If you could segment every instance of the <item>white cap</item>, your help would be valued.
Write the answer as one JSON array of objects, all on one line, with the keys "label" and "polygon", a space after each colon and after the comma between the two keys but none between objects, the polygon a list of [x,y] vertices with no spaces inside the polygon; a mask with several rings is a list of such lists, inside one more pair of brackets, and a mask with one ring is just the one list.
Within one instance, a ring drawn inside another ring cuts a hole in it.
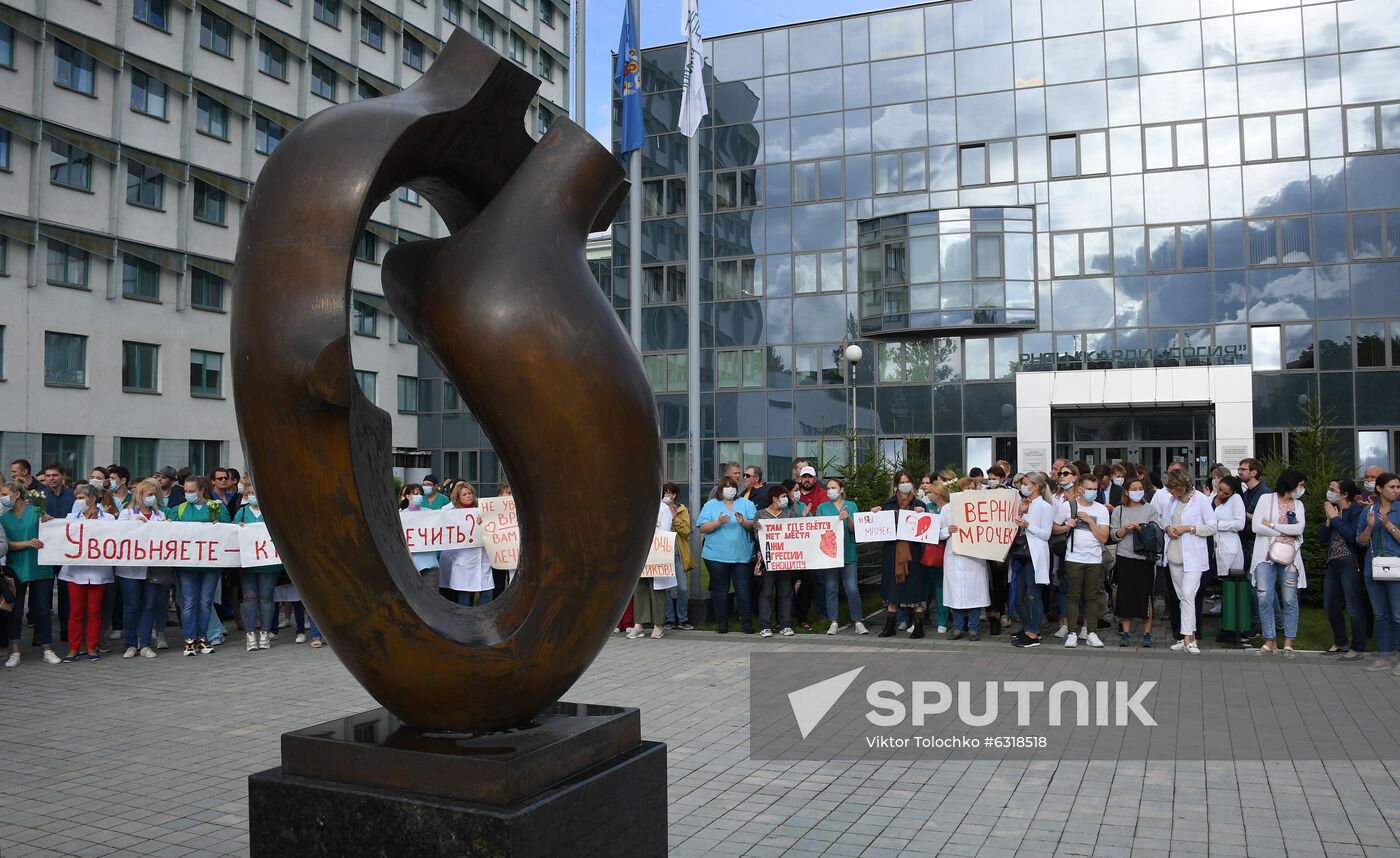
[{"label": "white cap", "polygon": [[804,466],[799,472],[799,476],[816,476],[816,472],[812,467],[808,466]]}]

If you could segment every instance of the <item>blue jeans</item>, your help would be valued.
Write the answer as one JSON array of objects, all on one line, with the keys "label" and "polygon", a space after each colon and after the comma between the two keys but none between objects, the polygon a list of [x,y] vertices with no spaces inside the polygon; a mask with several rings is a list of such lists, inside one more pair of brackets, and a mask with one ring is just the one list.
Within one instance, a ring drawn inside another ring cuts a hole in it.
[{"label": "blue jeans", "polygon": [[1022,572],[1023,566],[1022,562],[1011,558],[1009,562],[1010,572],[1008,588],[1007,621],[1020,619],[1020,599],[1022,584]]},{"label": "blue jeans", "polygon": [[821,569],[822,588],[827,616],[831,621],[836,622],[839,614],[839,601],[838,580],[846,595],[851,623],[864,619],[858,587],[856,563],[849,563],[840,568]]},{"label": "blue jeans", "polygon": [[1393,654],[1400,649],[1400,581],[1377,581],[1373,580],[1371,556],[1365,559],[1364,577],[1369,594],[1374,615],[1377,656]]},{"label": "blue jeans", "polygon": [[960,630],[972,633],[978,630],[980,623],[982,608],[971,608],[969,609],[952,609],[952,630],[956,631]]},{"label": "blue jeans", "polygon": [[1046,585],[1036,583],[1034,579],[1034,570],[1026,563],[1024,581],[1021,587],[1022,593],[1021,617],[1023,624],[1023,631],[1039,636],[1044,620],[1043,590]]},{"label": "blue jeans", "polygon": [[706,564],[710,577],[710,595],[717,628],[728,629],[728,594],[732,583],[735,594],[741,623],[746,630],[752,626],[752,612],[749,567],[749,563],[730,563],[708,560]]},{"label": "blue jeans", "polygon": [[488,590],[484,591],[455,591],[458,605],[470,606],[472,603],[472,597],[476,596],[476,607],[485,606],[491,602],[493,597],[493,590]]},{"label": "blue jeans", "polygon": [[33,617],[32,621],[41,646],[48,648],[52,643],[52,597],[55,583],[51,577],[32,581],[17,581],[15,605],[8,616],[8,643],[15,644],[21,640],[23,619],[25,614],[26,594],[28,594],[28,609]]},{"label": "blue jeans", "polygon": [[143,580],[117,577],[117,581],[120,587],[123,604],[123,626],[126,647],[147,647],[151,645],[157,613],[163,611],[161,600],[165,593],[165,586]]},{"label": "blue jeans", "polygon": [[217,569],[178,569],[177,574],[180,591],[180,613],[183,636],[187,640],[195,640],[203,637],[209,626],[214,594],[217,588],[221,572]]},{"label": "blue jeans", "polygon": [[683,568],[677,551],[674,566],[676,571],[677,585],[665,591],[665,623],[688,623],[689,579],[688,573]]},{"label": "blue jeans", "polygon": [[1284,625],[1284,639],[1289,640],[1296,639],[1299,616],[1297,587],[1298,573],[1293,567],[1281,567],[1266,560],[1257,566],[1255,572],[1255,587],[1260,606],[1260,619],[1265,640],[1273,640],[1276,636],[1276,623],[1275,616],[1279,600],[1276,581],[1282,581],[1282,610]]},{"label": "blue jeans", "polygon": [[254,632],[259,626],[263,631],[272,632],[277,631],[273,594],[278,576],[277,572],[269,571],[245,570],[241,574],[241,584],[243,593],[242,606],[243,621],[246,632]]},{"label": "blue jeans", "polygon": [[1329,561],[1324,587],[1324,605],[1333,633],[1334,645],[1339,648],[1348,648],[1347,632],[1343,604],[1345,602],[1345,613],[1350,616],[1352,636],[1349,648],[1357,652],[1365,652],[1367,635],[1362,576],[1355,560],[1350,558]]}]

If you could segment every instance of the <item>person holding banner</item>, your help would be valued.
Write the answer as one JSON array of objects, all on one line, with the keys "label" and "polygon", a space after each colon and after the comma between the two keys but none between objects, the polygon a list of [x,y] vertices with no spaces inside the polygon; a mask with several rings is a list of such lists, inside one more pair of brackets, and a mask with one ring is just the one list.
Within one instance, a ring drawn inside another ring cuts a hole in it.
[{"label": "person holding banner", "polygon": [[[946,634],[951,612],[944,601],[945,579],[944,565],[941,563],[927,568],[926,600],[929,604],[927,611],[933,613],[939,634]],[[934,481],[927,487],[925,503],[930,513],[940,513],[950,502],[950,493],[946,484],[940,481]]]},{"label": "person holding banner", "polygon": [[689,539],[693,530],[689,510],[678,501],[679,487],[674,482],[668,482],[663,485],[662,503],[667,505],[672,515],[672,529],[676,536],[676,586],[667,591],[665,619],[669,628],[683,630],[694,630],[688,620],[689,584],[688,573],[695,567]]},{"label": "person holding banner", "polygon": [[[284,567],[280,563],[271,565],[241,568],[240,581],[242,589],[242,616],[245,633],[246,652],[270,649],[276,613],[273,596],[278,578]],[[263,517],[251,476],[244,476],[242,503],[234,515],[233,523],[243,525],[263,523]]]},{"label": "person holding banner", "polygon": [[[430,509],[425,505],[423,484],[410,484],[402,487],[399,505],[401,514],[414,514]],[[432,552],[419,552],[410,554],[416,569],[421,573],[427,573],[440,567],[439,552]]]},{"label": "person holding banner", "polygon": [[[212,654],[214,650],[207,637],[213,605],[222,570],[216,567],[185,567],[177,570],[180,592],[180,611],[184,642],[184,655]],[[228,511],[220,504],[207,500],[211,486],[204,476],[192,475],[184,481],[184,501],[170,511],[169,520],[178,522],[229,523]]]},{"label": "person holding banner", "polygon": [[53,570],[51,566],[37,564],[37,552],[44,545],[38,538],[39,523],[50,518],[32,499],[26,484],[13,480],[0,486],[0,524],[8,547],[7,564],[17,578],[15,603],[7,619],[8,640],[11,649],[4,666],[12,669],[21,662],[20,643],[27,595],[38,645],[42,647],[44,661],[50,664],[59,664],[61,660],[52,650],[52,616]]},{"label": "person holding banner", "polygon": [[834,568],[821,570],[823,591],[827,613],[830,619],[827,635],[836,635],[841,629],[838,620],[838,577],[846,595],[849,613],[857,635],[869,635],[868,631],[863,622],[863,611],[858,587],[857,568],[857,547],[855,537],[855,517],[859,511],[856,504],[845,497],[845,481],[835,477],[827,479],[826,486],[828,500],[817,507],[816,516],[837,517],[847,532],[844,550],[844,565],[840,569]]},{"label": "person holding banner", "polygon": [[[474,603],[477,608],[487,604],[493,599],[493,579],[485,548],[482,544],[457,549],[445,550],[440,553],[440,583],[442,587],[455,593],[458,605],[470,606]],[[479,506],[474,486],[464,481],[457,484],[451,491],[450,503],[453,509],[469,509]]]},{"label": "person holding banner", "polygon": [[[897,615],[900,608],[913,611],[914,618],[910,632],[910,638],[924,638],[924,580],[921,566],[917,559],[922,553],[924,545],[906,540],[893,540],[882,544],[881,598],[886,602],[885,625],[879,636],[883,638],[892,637],[896,633]],[[899,469],[892,480],[892,496],[871,512],[894,510],[898,514],[910,510],[926,512],[928,507],[914,496],[915,485],[913,476],[907,470]]]},{"label": "person holding banner", "polygon": [[703,507],[697,525],[705,538],[701,554],[710,575],[710,592],[718,633],[728,633],[728,595],[731,583],[735,593],[742,631],[746,634],[753,634],[751,594],[748,571],[755,550],[751,533],[757,511],[751,502],[738,496],[737,481],[727,474],[717,485],[719,497],[708,500]]},{"label": "person holding banner", "polygon": [[980,489],[980,481],[973,477],[963,478],[958,486],[963,490],[951,497],[940,513],[940,540],[947,544],[944,554],[944,598],[952,613],[950,639],[957,640],[965,636],[969,641],[978,641],[982,610],[991,605],[989,560],[958,553],[956,547],[959,537],[958,527],[953,522],[953,510],[962,494]]},{"label": "person holding banner", "polygon": [[[766,568],[764,562],[764,545],[760,544],[755,572],[760,584],[759,617],[762,638],[773,637],[772,621],[774,590],[778,595],[778,609],[779,627],[783,636],[795,635],[792,625],[794,595],[792,577],[793,571]],[[788,490],[782,484],[768,487],[765,507],[757,511],[756,518],[761,525],[762,521],[789,519],[799,517],[790,501]]]},{"label": "person holding banner", "polygon": [[[126,648],[122,658],[144,657],[156,659],[157,653],[152,644],[158,615],[163,618],[165,607],[163,603],[168,585],[161,580],[162,574],[168,575],[167,570],[138,566],[122,566],[115,569],[116,578],[121,590],[122,600],[123,631]],[[119,521],[131,521],[146,524],[167,520],[165,514],[160,508],[161,492],[159,484],[152,478],[140,482],[130,493],[128,504],[117,517]]]},{"label": "person holding banner", "polygon": [[[60,567],[58,578],[67,587],[69,608],[68,627],[69,652],[61,661],[72,664],[83,654],[92,662],[102,659],[98,647],[101,631],[101,606],[105,592],[115,578],[112,566],[86,566],[69,564]],[[75,499],[67,519],[114,520],[114,516],[101,508],[102,490],[92,484],[80,484],[74,489]]]},{"label": "person holding banner", "polygon": [[[644,623],[652,624],[652,639],[663,638],[666,610],[666,591],[676,586],[674,555],[674,547],[670,550],[671,560],[669,565],[672,575],[661,577],[653,577],[645,574],[639,577],[634,589],[633,603],[634,611],[633,623],[626,632],[627,639],[636,639],[644,634]],[[674,524],[671,506],[663,499],[659,504],[655,531],[662,533],[671,532]]]}]

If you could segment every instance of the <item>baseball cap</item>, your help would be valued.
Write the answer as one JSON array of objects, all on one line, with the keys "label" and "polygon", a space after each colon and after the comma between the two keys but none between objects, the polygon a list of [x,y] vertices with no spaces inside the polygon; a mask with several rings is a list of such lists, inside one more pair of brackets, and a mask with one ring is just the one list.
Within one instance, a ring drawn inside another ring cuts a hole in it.
[{"label": "baseball cap", "polygon": [[809,466],[805,466],[799,471],[799,476],[816,476],[816,472],[813,468]]}]

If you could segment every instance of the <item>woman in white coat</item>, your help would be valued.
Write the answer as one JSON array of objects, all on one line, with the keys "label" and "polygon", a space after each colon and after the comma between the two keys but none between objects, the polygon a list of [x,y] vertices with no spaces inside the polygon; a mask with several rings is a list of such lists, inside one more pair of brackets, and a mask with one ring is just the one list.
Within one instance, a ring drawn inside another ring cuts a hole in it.
[{"label": "woman in white coat", "polygon": [[1179,602],[1182,639],[1170,648],[1175,651],[1199,654],[1195,600],[1202,576],[1209,568],[1209,551],[1207,538],[1215,533],[1215,514],[1208,496],[1197,491],[1189,474],[1184,469],[1167,472],[1164,488],[1172,498],[1162,522],[1166,543],[1166,559],[1172,583]]},{"label": "woman in white coat", "polygon": [[1304,507],[1301,502],[1305,489],[1305,476],[1297,470],[1287,468],[1274,482],[1274,492],[1262,495],[1253,513],[1252,528],[1256,535],[1251,566],[1253,582],[1259,602],[1259,617],[1265,641],[1256,654],[1267,655],[1276,651],[1277,582],[1281,582],[1285,644],[1284,655],[1292,658],[1299,617],[1298,590],[1307,587],[1301,547],[1306,525]]},{"label": "woman in white coat", "polygon": [[[123,658],[133,658],[139,655],[145,658],[157,658],[157,653],[152,644],[158,614],[164,611],[160,598],[165,595],[168,585],[161,581],[163,569],[130,566],[115,568],[115,575],[122,593],[125,648]],[[166,515],[159,507],[161,497],[159,483],[152,479],[142,481],[132,488],[128,496],[128,503],[117,516],[118,520],[149,524],[166,521]]]},{"label": "woman in white coat", "polygon": [[[68,628],[69,652],[62,660],[65,664],[74,662],[85,653],[89,661],[100,661],[99,645],[101,622],[101,606],[106,588],[114,582],[114,570],[112,566],[63,565],[59,570],[58,579],[67,588],[69,609]],[[101,490],[90,484],[79,484],[75,490],[75,501],[67,519],[113,520],[114,516],[101,508]]]},{"label": "woman in white coat", "polygon": [[1240,534],[1248,524],[1242,495],[1244,490],[1237,476],[1227,474],[1216,478],[1213,503],[1216,517],[1215,556],[1218,576],[1222,587],[1221,631],[1218,641],[1223,644],[1236,644],[1247,634],[1252,624],[1253,597],[1247,575],[1249,564],[1244,555]]},{"label": "woman in white coat", "polygon": [[[940,540],[946,547],[944,558],[944,602],[952,611],[950,636],[954,639],[962,638],[964,631],[969,640],[979,640],[979,628],[982,609],[991,605],[989,573],[989,564],[985,559],[960,555],[957,548],[959,538],[957,527],[952,522],[952,504],[948,503],[940,513]],[[959,483],[961,491],[972,491],[979,485],[978,481],[968,478]]]},{"label": "woman in white coat", "polygon": [[[444,588],[455,592],[458,605],[471,606],[475,595],[475,606],[484,606],[492,600],[493,590],[493,578],[484,546],[478,545],[457,549],[444,550],[440,553],[439,564],[440,585]],[[452,509],[464,509],[476,507],[478,503],[474,488],[470,483],[460,482],[452,489],[450,500]]]},{"label": "woman in white coat", "polygon": [[1049,544],[1055,517],[1055,501],[1048,477],[1044,472],[1035,472],[1025,476],[1020,488],[1021,496],[1030,500],[1025,516],[1016,522],[1025,530],[1033,571],[1030,580],[1021,581],[1023,629],[1012,642],[1015,646],[1024,648],[1041,646],[1040,633],[1043,623],[1043,589],[1050,583],[1051,555]]}]

